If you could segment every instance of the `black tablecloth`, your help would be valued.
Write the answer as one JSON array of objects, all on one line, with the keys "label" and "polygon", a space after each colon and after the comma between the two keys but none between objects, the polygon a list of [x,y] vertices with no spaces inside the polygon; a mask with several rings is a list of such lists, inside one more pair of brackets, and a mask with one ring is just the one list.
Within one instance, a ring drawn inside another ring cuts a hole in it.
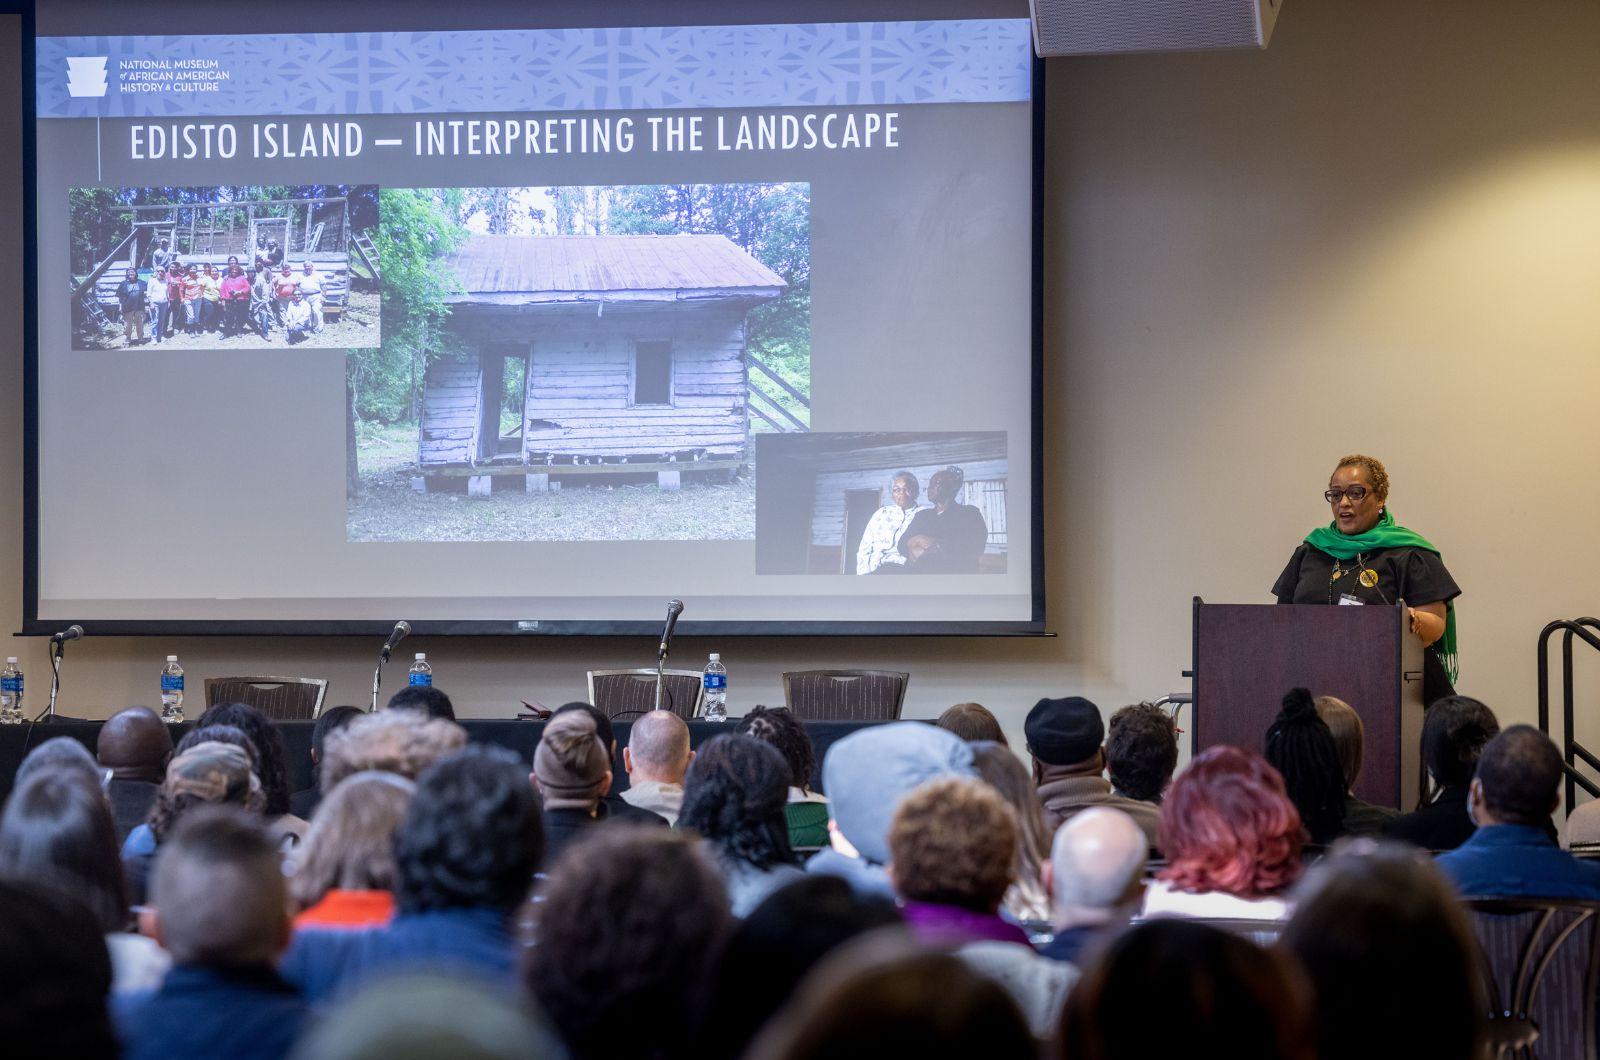
[{"label": "black tablecloth", "polygon": [[[81,742],[93,752],[102,722],[58,720],[47,723],[0,726],[0,800],[9,794],[16,769],[29,749],[54,736],[69,736]],[[510,720],[462,720],[462,724],[473,741],[497,744],[510,749],[531,766],[532,754],[544,727],[545,722]],[[311,786],[314,780],[310,751],[313,721],[292,721],[278,723],[284,738],[291,792]],[[820,768],[824,753],[832,743],[851,732],[880,722],[815,721],[803,723],[815,747],[817,767],[810,782],[813,790],[821,791]],[[613,768],[615,792],[627,788],[627,775],[621,759],[621,750],[627,743],[632,720],[618,719],[613,722],[618,749]],[[689,724],[692,746],[697,746],[718,733],[732,731],[733,724],[691,720]],[[173,727],[174,743],[194,725],[192,721]]]}]

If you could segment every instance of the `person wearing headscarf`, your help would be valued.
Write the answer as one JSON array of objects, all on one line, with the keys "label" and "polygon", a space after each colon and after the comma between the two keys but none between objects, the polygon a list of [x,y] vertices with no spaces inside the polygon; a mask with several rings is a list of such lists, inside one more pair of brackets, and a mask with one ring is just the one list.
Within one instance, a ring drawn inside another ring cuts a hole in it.
[{"label": "person wearing headscarf", "polygon": [[906,570],[921,573],[976,573],[988,539],[988,528],[981,512],[975,506],[956,502],[964,486],[964,473],[960,467],[950,466],[933,473],[928,484],[927,499],[933,505],[918,512],[899,539],[898,549],[908,562]]}]

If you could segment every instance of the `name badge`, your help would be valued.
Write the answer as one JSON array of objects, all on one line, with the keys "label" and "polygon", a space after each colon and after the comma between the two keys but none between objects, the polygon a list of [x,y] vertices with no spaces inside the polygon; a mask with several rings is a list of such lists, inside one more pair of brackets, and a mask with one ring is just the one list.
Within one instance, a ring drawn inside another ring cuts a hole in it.
[{"label": "name badge", "polygon": [[1347,593],[1343,593],[1338,600],[1339,605],[1350,605],[1361,606],[1365,603],[1354,595]]}]

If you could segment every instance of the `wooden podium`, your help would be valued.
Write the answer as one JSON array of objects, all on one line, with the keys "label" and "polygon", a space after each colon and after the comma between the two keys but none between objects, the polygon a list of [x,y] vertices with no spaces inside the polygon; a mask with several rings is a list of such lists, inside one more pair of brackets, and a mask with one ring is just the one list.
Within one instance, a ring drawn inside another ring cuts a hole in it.
[{"label": "wooden podium", "polygon": [[1405,607],[1362,606],[1206,604],[1194,598],[1193,750],[1226,743],[1260,752],[1287,690],[1302,685],[1316,695],[1332,695],[1350,704],[1362,718],[1365,731],[1364,758],[1354,794],[1373,804],[1408,810],[1416,806],[1420,787],[1419,745],[1424,705],[1422,697],[1422,645],[1410,632]]}]

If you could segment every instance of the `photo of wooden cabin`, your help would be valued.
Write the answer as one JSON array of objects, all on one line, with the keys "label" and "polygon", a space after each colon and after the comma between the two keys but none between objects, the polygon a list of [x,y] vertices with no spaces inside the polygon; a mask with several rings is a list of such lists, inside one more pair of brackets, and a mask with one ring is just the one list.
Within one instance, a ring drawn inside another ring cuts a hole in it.
[{"label": "photo of wooden cabin", "polygon": [[[431,477],[466,475],[472,494],[487,494],[496,478],[520,475],[529,493],[559,488],[563,481],[604,481],[600,476],[654,474],[661,489],[678,489],[683,471],[736,471],[748,462],[752,410],[771,424],[773,420],[750,403],[751,360],[747,346],[747,315],[753,307],[783,296],[786,280],[723,235],[517,235],[473,234],[447,258],[460,290],[446,296],[449,335],[466,355],[430,364],[423,384],[415,488],[425,490]],[[508,380],[518,390],[521,422],[504,426],[501,413]]]}]

